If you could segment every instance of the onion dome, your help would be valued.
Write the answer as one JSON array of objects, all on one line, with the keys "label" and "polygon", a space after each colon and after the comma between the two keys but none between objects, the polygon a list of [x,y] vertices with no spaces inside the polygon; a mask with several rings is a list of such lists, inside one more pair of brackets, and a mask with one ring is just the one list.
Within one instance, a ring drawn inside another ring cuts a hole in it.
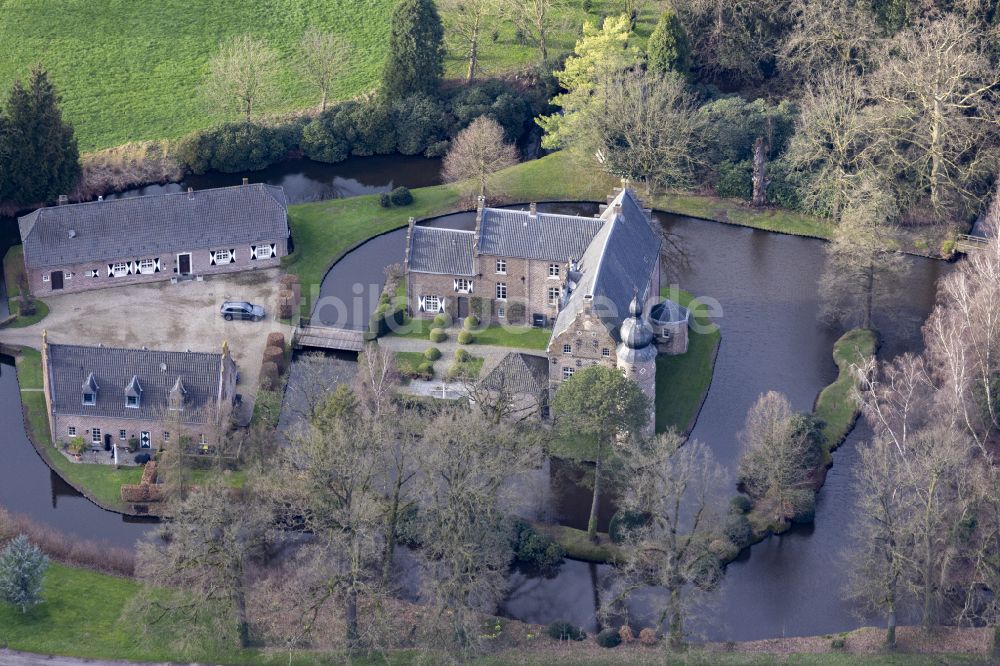
[{"label": "onion dome", "polygon": [[654,339],[654,334],[642,317],[642,307],[637,297],[634,297],[629,307],[629,317],[624,320],[620,328],[620,336],[623,346],[629,349],[640,350],[650,346]]}]

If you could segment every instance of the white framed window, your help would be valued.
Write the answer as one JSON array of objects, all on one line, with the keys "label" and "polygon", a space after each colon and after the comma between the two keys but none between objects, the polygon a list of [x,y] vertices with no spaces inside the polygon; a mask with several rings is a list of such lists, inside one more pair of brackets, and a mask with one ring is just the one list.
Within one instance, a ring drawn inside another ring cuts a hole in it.
[{"label": "white framed window", "polygon": [[118,262],[113,264],[109,265],[109,276],[118,277],[123,277],[129,275],[129,267],[127,263],[123,262]]},{"label": "white framed window", "polygon": [[549,287],[547,291],[548,302],[550,306],[554,306],[558,305],[560,298],[561,292],[559,287]]},{"label": "white framed window", "polygon": [[128,395],[130,396],[126,396],[126,406],[130,408],[139,408],[139,396]]},{"label": "white framed window", "polygon": [[441,300],[438,296],[435,295],[431,296],[425,296],[423,300],[424,300],[424,310],[428,312],[439,312],[441,309]]},{"label": "white framed window", "polygon": [[602,352],[601,353],[603,357],[610,357],[610,349],[605,347],[606,348],[602,348]]},{"label": "white framed window", "polygon": [[120,429],[119,432],[119,439],[123,441],[127,440],[127,433],[125,429]]},{"label": "white framed window", "polygon": [[548,269],[548,278],[559,278],[561,270],[559,263],[550,263]]},{"label": "white framed window", "polygon": [[568,366],[564,366],[562,369],[562,375],[563,379],[568,379],[572,377],[575,371],[575,368]]},{"label": "white framed window", "polygon": [[495,297],[499,300],[507,300],[507,284],[499,281],[496,285]]},{"label": "white framed window", "polygon": [[146,275],[155,273],[156,267],[156,263],[154,259],[141,259],[138,263],[138,273]]},{"label": "white framed window", "polygon": [[572,352],[572,346],[569,344],[564,344],[563,347],[563,353],[566,354],[571,354]]},{"label": "white framed window", "polygon": [[74,437],[77,433],[77,430],[75,426],[68,426],[67,433],[68,431],[68,436]]},{"label": "white framed window", "polygon": [[49,274],[45,273],[47,274],[43,274],[42,278],[43,282],[49,282],[50,278]]},{"label": "white framed window", "polygon": [[261,245],[257,246],[251,246],[251,259],[266,259],[270,258],[276,254],[276,249],[274,245]]},{"label": "white framed window", "polygon": [[226,249],[216,250],[214,254],[215,254],[215,264],[221,264],[230,263],[233,257],[232,253]]},{"label": "white framed window", "polygon": [[496,259],[496,274],[506,274],[507,268],[507,262],[503,259]]},{"label": "white framed window", "polygon": [[497,316],[500,318],[505,318],[506,316],[506,308],[502,305],[497,308]]},{"label": "white framed window", "polygon": [[100,428],[92,428],[92,443],[97,444],[101,443],[102,434]]},{"label": "white framed window", "polygon": [[455,292],[462,293],[472,293],[473,289],[473,283],[471,279],[463,278],[458,278],[454,280],[454,288]]},{"label": "white framed window", "polygon": [[84,392],[83,395],[83,405],[87,405],[92,406],[96,404],[96,394],[92,392]]},{"label": "white framed window", "polygon": [[163,436],[162,438],[164,443],[169,443],[170,439],[170,432],[168,431],[163,431]]}]

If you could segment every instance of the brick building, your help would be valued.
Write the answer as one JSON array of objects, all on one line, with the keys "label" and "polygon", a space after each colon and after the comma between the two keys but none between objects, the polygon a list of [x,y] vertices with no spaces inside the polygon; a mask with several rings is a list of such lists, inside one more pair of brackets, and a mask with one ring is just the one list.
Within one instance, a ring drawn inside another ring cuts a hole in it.
[{"label": "brick building", "polygon": [[549,391],[553,391],[577,370],[597,363],[618,368],[635,380],[651,398],[655,396],[655,359],[658,352],[686,353],[689,311],[673,302],[659,300],[661,236],[654,230],[651,216],[634,193],[627,187],[609,199],[599,215],[592,218],[539,213],[533,203],[528,211],[487,208],[480,200],[474,232],[410,225],[405,258],[409,307],[414,316],[430,317],[444,311],[461,318],[473,310],[493,323],[550,326],[553,333],[547,348]]},{"label": "brick building", "polygon": [[62,292],[71,292],[179,277],[247,270],[275,266],[288,251],[287,201],[282,188],[261,184],[246,185],[169,194],[124,198],[42,208],[18,219],[30,292],[39,297]]},{"label": "brick building", "polygon": [[55,444],[81,436],[94,449],[111,451],[112,447],[125,448],[131,439],[137,440],[141,449],[156,450],[178,442],[183,434],[194,444],[216,445],[230,417],[235,391],[237,369],[227,345],[218,353],[179,352],[50,344],[43,337],[42,352],[43,382],[52,440]]}]

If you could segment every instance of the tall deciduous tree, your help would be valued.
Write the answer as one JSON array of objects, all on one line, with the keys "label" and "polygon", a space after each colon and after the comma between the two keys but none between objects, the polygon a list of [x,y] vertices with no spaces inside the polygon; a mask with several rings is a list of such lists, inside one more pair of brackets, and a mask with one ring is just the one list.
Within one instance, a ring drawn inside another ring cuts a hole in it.
[{"label": "tall deciduous tree", "polygon": [[921,22],[913,28],[899,33],[893,41],[890,52],[875,77],[875,94],[881,106],[880,115],[885,116],[884,131],[892,152],[894,170],[898,173],[915,173],[914,184],[918,195],[926,193],[935,212],[957,203],[970,203],[975,210],[980,202],[977,190],[990,175],[996,152],[995,146],[1000,126],[1000,106],[996,101],[1000,75],[985,51],[985,38],[978,27],[950,14],[935,20]]},{"label": "tall deciduous tree", "polygon": [[418,93],[434,95],[443,75],[445,50],[443,44],[444,31],[441,20],[433,0],[400,0],[393,12],[390,25],[389,50],[382,77],[382,97],[390,102]]},{"label": "tall deciduous tree", "polygon": [[224,42],[209,64],[209,75],[205,84],[205,93],[211,102],[227,112],[236,112],[249,122],[255,113],[275,99],[278,59],[274,50],[264,42],[246,34],[233,37]]},{"label": "tall deciduous tree", "polygon": [[299,44],[299,65],[303,74],[321,93],[321,112],[326,110],[330,91],[338,76],[347,69],[349,50],[347,43],[337,34],[320,30],[310,26],[303,35]]},{"label": "tall deciduous tree", "polygon": [[874,177],[866,176],[858,185],[857,189],[848,193],[848,202],[826,251],[827,261],[820,282],[823,314],[826,318],[871,329],[873,325],[873,312],[879,300],[890,292],[907,268],[889,232],[895,214],[893,202]]},{"label": "tall deciduous tree", "polygon": [[439,0],[442,8],[448,20],[450,31],[454,36],[466,56],[468,64],[466,80],[470,82],[475,78],[479,68],[479,46],[486,27],[486,22],[498,15],[501,8],[501,0]]},{"label": "tall deciduous tree", "polygon": [[72,126],[63,120],[58,96],[44,69],[36,67],[31,72],[26,86],[19,80],[15,82],[9,94],[5,118],[0,123],[0,198],[23,204],[46,202],[61,194],[68,194],[76,184],[81,174],[77,144]]},{"label": "tall deciduous tree", "polygon": [[516,146],[504,142],[504,129],[494,120],[487,116],[480,116],[457,135],[444,159],[443,174],[446,181],[451,182],[473,179],[477,186],[479,196],[486,196],[488,181],[492,174],[517,163],[519,155]]},{"label": "tall deciduous tree", "polygon": [[647,193],[666,187],[678,187],[690,183],[694,170],[694,145],[701,119],[694,98],[688,91],[683,78],[674,71],[661,76],[639,71],[631,71],[614,75],[600,85],[597,95],[603,102],[592,104],[582,112],[578,126],[580,133],[570,144],[588,148],[585,152],[596,154],[603,168],[611,174],[646,184]]},{"label": "tall deciduous tree", "polygon": [[648,67],[651,72],[662,75],[671,72],[686,74],[690,66],[690,48],[686,31],[677,13],[672,6],[668,4],[660,15],[658,22],[647,43]]},{"label": "tall deciduous tree", "polygon": [[548,58],[548,45],[549,33],[552,29],[558,11],[566,6],[566,0],[503,0],[503,15],[514,24],[524,38],[536,45],[539,50],[540,60],[544,63]]},{"label": "tall deciduous tree", "polygon": [[49,564],[49,558],[35,545],[31,543],[25,535],[19,535],[10,541],[0,553],[0,599],[15,606],[24,614],[30,608],[42,602],[43,580]]},{"label": "tall deciduous tree", "polygon": [[793,24],[778,53],[779,65],[785,78],[792,85],[806,82],[817,73],[833,68],[862,72],[870,69],[877,55],[880,35],[871,13],[851,0],[793,0],[789,7]]},{"label": "tall deciduous tree", "polygon": [[633,440],[624,444],[620,455],[624,475],[629,479],[622,502],[624,508],[648,518],[645,525],[626,532],[625,560],[616,570],[617,594],[603,610],[607,613],[620,612],[619,604],[636,591],[652,586],[662,587],[667,593],[659,604],[657,626],[667,621],[671,647],[680,647],[683,641],[685,624],[697,602],[713,589],[721,576],[718,558],[710,549],[715,523],[711,508],[722,488],[724,473],[713,457],[709,448],[697,440],[686,442],[675,432],[671,430],[649,441]]},{"label": "tall deciduous tree", "polygon": [[604,466],[611,455],[618,439],[639,436],[650,417],[650,402],[637,384],[615,369],[598,365],[580,370],[560,385],[552,401],[552,411],[562,435],[571,439],[590,438],[595,441],[593,492],[587,535],[595,540],[597,529],[597,515],[602,489]]},{"label": "tall deciduous tree", "polygon": [[573,54],[566,61],[563,69],[554,74],[565,92],[553,98],[552,104],[560,108],[561,112],[539,118],[537,122],[545,132],[542,143],[545,148],[558,148],[570,144],[582,131],[581,124],[589,111],[599,112],[606,107],[598,92],[602,83],[609,80],[638,62],[638,51],[629,44],[631,30],[626,16],[607,17],[601,28],[588,21],[584,24],[582,37],[577,42]]}]

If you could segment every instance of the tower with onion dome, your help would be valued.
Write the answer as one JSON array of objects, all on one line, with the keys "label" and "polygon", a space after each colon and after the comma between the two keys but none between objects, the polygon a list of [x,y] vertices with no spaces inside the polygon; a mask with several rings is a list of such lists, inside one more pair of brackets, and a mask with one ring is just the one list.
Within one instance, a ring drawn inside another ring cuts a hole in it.
[{"label": "tower with onion dome", "polygon": [[629,306],[629,316],[624,319],[619,330],[621,341],[616,350],[616,364],[625,376],[636,382],[650,401],[649,420],[644,432],[651,435],[655,427],[655,383],[657,350],[654,333],[644,318],[643,308],[640,299],[636,295]]}]

